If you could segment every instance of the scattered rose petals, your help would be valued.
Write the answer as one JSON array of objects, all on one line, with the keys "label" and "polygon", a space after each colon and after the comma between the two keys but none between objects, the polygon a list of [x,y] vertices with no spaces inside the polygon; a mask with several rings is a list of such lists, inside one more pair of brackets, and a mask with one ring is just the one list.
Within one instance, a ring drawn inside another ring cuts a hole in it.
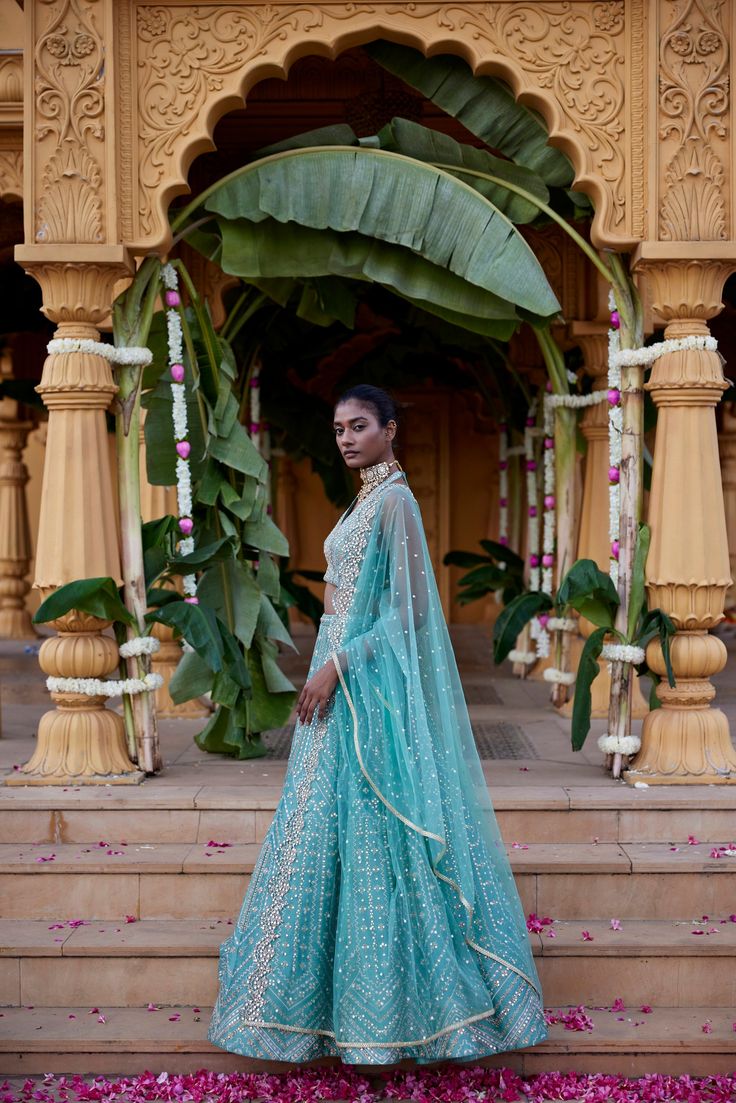
[{"label": "scattered rose petals", "polygon": [[104,1014],[100,1014],[98,1017],[97,1021],[102,1024],[105,1024],[107,1020],[106,1021],[106,1017]]},{"label": "scattered rose petals", "polygon": [[95,1007],[88,1011],[88,1014],[99,1014],[99,1008]]},{"label": "scattered rose petals", "polygon": [[527,929],[531,932],[539,933],[546,927],[551,926],[555,920],[548,916],[541,917],[536,915],[536,913],[530,913],[528,916],[526,921]]},{"label": "scattered rose petals", "polygon": [[132,915],[125,915],[124,919],[126,924],[134,923],[137,921],[137,917],[136,917]]},{"label": "scattered rose petals", "polygon": [[68,1019],[76,1019],[76,1015],[71,1013],[68,1015]]},{"label": "scattered rose petals", "polygon": [[54,861],[56,856],[55,853],[53,853],[47,856],[39,856],[35,858],[36,863],[42,863]]},{"label": "scattered rose petals", "polygon": [[149,1002],[147,1006],[147,1011],[151,1012],[160,1010],[159,1009],[159,1007],[154,1004],[150,1002]]},{"label": "scattered rose petals", "polygon": [[618,1012],[625,1011],[626,1009],[622,999],[620,997],[615,999],[611,1007],[611,1011]]},{"label": "scattered rose petals", "polygon": [[695,836],[690,834],[687,839],[688,845],[694,846],[695,845],[700,845],[699,840]]},{"label": "scattered rose petals", "polygon": [[593,941],[594,939],[590,932],[586,930],[581,931],[582,941]]},{"label": "scattered rose petals", "polygon": [[702,1027],[702,1032],[705,1034],[711,1034],[713,1030],[712,1024],[707,1020]]},{"label": "scattered rose petals", "polygon": [[529,845],[518,842],[512,842],[512,849],[529,850]]},{"label": "scattered rose petals", "polygon": [[622,925],[620,919],[612,918],[610,921],[610,926],[613,931],[618,931],[622,930]]},{"label": "scattered rose petals", "polygon": [[175,1022],[179,1021],[181,1017],[179,1012],[169,1017],[169,1021]]},{"label": "scattered rose petals", "polygon": [[555,1012],[545,1009],[544,1013],[545,1019],[548,1025],[562,1024],[565,1030],[580,1032],[591,1032],[594,1028],[594,1024],[591,1018],[587,1015],[584,1005],[581,1005],[571,1010],[563,1012]]},{"label": "scattered rose petals", "polygon": [[653,1010],[650,1005],[645,1004],[640,1006],[640,1011],[645,1014],[651,1014]]},{"label": "scattered rose petals", "polygon": [[211,840],[204,845],[207,847],[218,848],[226,848],[234,846],[229,842],[219,842]]}]

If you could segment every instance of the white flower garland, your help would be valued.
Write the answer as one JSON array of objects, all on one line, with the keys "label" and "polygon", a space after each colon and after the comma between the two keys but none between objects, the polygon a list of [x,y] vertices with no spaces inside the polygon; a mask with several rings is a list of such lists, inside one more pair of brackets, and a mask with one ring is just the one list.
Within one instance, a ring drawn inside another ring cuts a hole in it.
[{"label": "white flower garland", "polygon": [[163,685],[163,677],[159,674],[146,674],[143,679],[107,680],[102,680],[94,678],[66,678],[49,676],[46,681],[46,686],[50,693],[60,693],[77,694],[95,697],[115,697],[124,695],[136,695],[141,693],[154,691]]},{"label": "white flower garland", "polygon": [[551,644],[550,639],[550,635],[547,629],[549,621],[545,627],[537,615],[532,620],[530,626],[530,637],[535,642],[537,657],[543,659],[549,657]]},{"label": "white flower garland", "polygon": [[[183,538],[178,543],[179,554],[184,556],[194,551],[193,526],[193,508],[191,470],[189,458],[191,447],[188,439],[188,416],[183,359],[183,334],[180,313],[179,279],[177,271],[170,263],[161,269],[161,278],[165,291],[169,370],[171,379],[173,429],[177,455],[176,466],[177,509],[179,517],[179,528]],[[194,573],[183,576],[182,585],[186,598],[190,603],[197,604],[197,581]]]},{"label": "white flower garland", "polygon": [[614,662],[620,662],[638,665],[645,661],[645,649],[634,645],[614,643],[608,643],[603,646],[601,653],[601,658]]},{"label": "white flower garland", "polygon": [[550,617],[547,623],[547,627],[550,631],[577,632],[577,623],[573,618],[557,617]]},{"label": "white flower garland", "polygon": [[526,476],[527,522],[527,550],[529,566],[529,589],[537,593],[540,589],[541,581],[540,531],[538,511],[539,505],[539,492],[538,471],[534,443],[542,431],[536,428],[536,416],[537,402],[536,397],[528,409],[524,435],[524,449]]},{"label": "white flower garland", "polygon": [[544,681],[551,683],[565,685],[569,686],[573,685],[576,679],[576,674],[573,672],[566,672],[553,667],[549,667],[544,671],[543,676]]},{"label": "white flower garland", "polygon": [[508,658],[513,662],[525,665],[533,665],[537,660],[537,653],[530,651],[523,651],[519,649],[512,649],[509,653]]},{"label": "white flower garland", "polygon": [[619,367],[640,365],[645,366],[650,365],[663,356],[680,351],[716,351],[718,346],[715,338],[711,336],[701,336],[691,335],[683,338],[670,339],[648,346],[635,349],[626,349],[617,351],[614,358],[615,366]]},{"label": "white flower garland", "polygon": [[620,489],[619,476],[622,453],[623,413],[621,394],[621,371],[618,359],[620,348],[619,320],[613,291],[609,290],[609,307],[612,322],[608,335],[608,389],[606,393],[609,403],[608,422],[609,440],[609,573],[614,587],[618,588],[618,564],[620,525]]},{"label": "white flower garland", "polygon": [[605,734],[598,739],[598,746],[601,751],[606,754],[621,754],[627,756],[633,755],[638,752],[641,746],[641,741],[639,737],[632,735],[619,737],[615,735]]},{"label": "white flower garland", "polygon": [[151,655],[159,651],[160,647],[160,643],[157,638],[150,636],[145,636],[141,637],[135,637],[120,645],[119,650],[120,656],[125,659],[136,656],[147,655]]},{"label": "white flower garland", "polygon": [[100,356],[112,364],[120,366],[148,366],[152,360],[152,352],[147,348],[133,346],[129,347],[118,347],[110,344],[89,339],[65,338],[54,338],[47,343],[47,350],[50,355],[60,355],[74,353],[90,354]]}]

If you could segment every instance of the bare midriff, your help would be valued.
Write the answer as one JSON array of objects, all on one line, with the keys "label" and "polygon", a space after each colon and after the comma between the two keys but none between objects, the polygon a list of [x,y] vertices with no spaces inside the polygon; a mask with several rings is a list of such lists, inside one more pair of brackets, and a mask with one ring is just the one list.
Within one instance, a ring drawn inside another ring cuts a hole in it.
[{"label": "bare midriff", "polygon": [[325,613],[334,615],[335,611],[333,598],[337,588],[334,584],[330,583],[325,583],[324,604],[324,609]]}]

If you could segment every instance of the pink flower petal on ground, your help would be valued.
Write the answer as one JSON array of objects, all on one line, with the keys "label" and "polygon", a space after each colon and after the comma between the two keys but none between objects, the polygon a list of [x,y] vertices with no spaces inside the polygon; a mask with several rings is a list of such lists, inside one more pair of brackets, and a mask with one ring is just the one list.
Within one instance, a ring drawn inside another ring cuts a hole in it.
[{"label": "pink flower petal on ground", "polygon": [[55,860],[56,855],[53,853],[47,856],[39,856],[34,860],[38,863],[42,863],[49,862]]},{"label": "pink flower petal on ground", "polygon": [[196,1007],[193,1007],[192,1009],[193,1013],[200,1013],[200,1008]]},{"label": "pink flower petal on ground", "polygon": [[99,1008],[95,1007],[88,1011],[88,1014],[99,1014]]},{"label": "pink flower petal on ground", "polygon": [[519,767],[519,771],[524,772],[528,772],[530,768],[526,767]]},{"label": "pink flower petal on ground", "polygon": [[100,1014],[97,1019],[98,1023],[105,1024],[106,1022],[106,1017],[104,1014]]},{"label": "pink flower petal on ground", "polygon": [[63,929],[65,925],[64,923],[56,923],[51,925],[46,929],[51,930],[56,930]]},{"label": "pink flower petal on ground", "polygon": [[226,848],[234,846],[229,842],[219,842],[211,840],[205,844],[203,844],[207,847],[218,848]]},{"label": "pink flower petal on ground", "polygon": [[69,1014],[68,1017],[68,1019],[76,1019],[76,1015],[74,1014]]},{"label": "pink flower petal on ground", "polygon": [[526,844],[516,842],[512,842],[512,848],[515,849],[527,850],[530,847]]},{"label": "pink flower petal on ground", "polygon": [[696,935],[704,935],[704,931],[700,929],[696,929],[691,931],[691,934]]},{"label": "pink flower petal on ground", "polygon": [[594,939],[590,932],[586,930],[581,931],[582,941],[593,941]]},{"label": "pink flower petal on ground", "polygon": [[718,859],[722,856],[720,851],[718,847],[713,847],[711,851],[709,856],[712,858]]},{"label": "pink flower petal on ground", "polygon": [[179,1021],[181,1017],[179,1013],[174,1014],[176,1015],[169,1016],[169,1021],[175,1022]]},{"label": "pink flower petal on ground", "polygon": [[611,1011],[618,1012],[625,1011],[626,1008],[621,998],[616,998],[613,1003],[611,1007]]},{"label": "pink flower petal on ground", "polygon": [[646,1014],[650,1014],[653,1010],[651,1006],[644,1004],[646,1005],[641,1005],[640,1010],[642,1012]]},{"label": "pink flower petal on ground", "polygon": [[541,932],[543,928],[553,925],[554,921],[550,916],[539,916],[535,913],[530,913],[528,916],[526,921],[527,929],[532,932]]},{"label": "pink flower petal on ground", "polygon": [[622,925],[620,919],[611,918],[610,923],[611,930],[618,931],[622,930]]},{"label": "pink flower petal on ground", "polygon": [[154,1011],[158,1011],[159,1007],[149,1002],[147,1006],[147,1011],[151,1012]]},{"label": "pink flower petal on ground", "polygon": [[553,929],[551,928],[547,930],[546,938],[547,937],[553,939],[557,937],[557,932]]},{"label": "pink flower petal on ground", "polygon": [[126,924],[128,924],[133,923],[137,921],[137,917],[136,917],[132,915],[125,915],[124,919],[125,919]]},{"label": "pink flower petal on ground", "polygon": [[699,840],[693,835],[688,835],[688,840],[687,838],[688,845],[700,845]]},{"label": "pink flower petal on ground", "polygon": [[702,1029],[703,1034],[711,1034],[713,1029],[710,1021],[703,1024]]}]

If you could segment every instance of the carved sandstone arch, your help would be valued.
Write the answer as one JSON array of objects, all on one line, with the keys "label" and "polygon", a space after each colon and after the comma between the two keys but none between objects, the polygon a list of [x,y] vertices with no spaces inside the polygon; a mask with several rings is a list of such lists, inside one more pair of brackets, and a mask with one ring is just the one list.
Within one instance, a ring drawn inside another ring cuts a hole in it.
[{"label": "carved sandstone arch", "polygon": [[576,170],[576,186],[591,195],[597,207],[593,235],[596,245],[627,249],[644,236],[644,134],[642,104],[644,92],[644,0],[624,2],[559,1],[542,3],[382,4],[311,5],[283,3],[264,5],[133,5],[127,0],[115,3],[121,117],[130,121],[119,130],[120,238],[137,253],[166,248],[169,240],[166,210],[174,197],[187,191],[187,171],[196,156],[215,147],[211,138],[217,121],[230,110],[241,106],[250,89],[262,79],[286,76],[292,63],[308,54],[332,57],[356,45],[383,37],[420,49],[426,54],[453,53],[462,57],[476,73],[498,76],[507,83],[517,98],[543,115],[553,144],[566,151]]}]

